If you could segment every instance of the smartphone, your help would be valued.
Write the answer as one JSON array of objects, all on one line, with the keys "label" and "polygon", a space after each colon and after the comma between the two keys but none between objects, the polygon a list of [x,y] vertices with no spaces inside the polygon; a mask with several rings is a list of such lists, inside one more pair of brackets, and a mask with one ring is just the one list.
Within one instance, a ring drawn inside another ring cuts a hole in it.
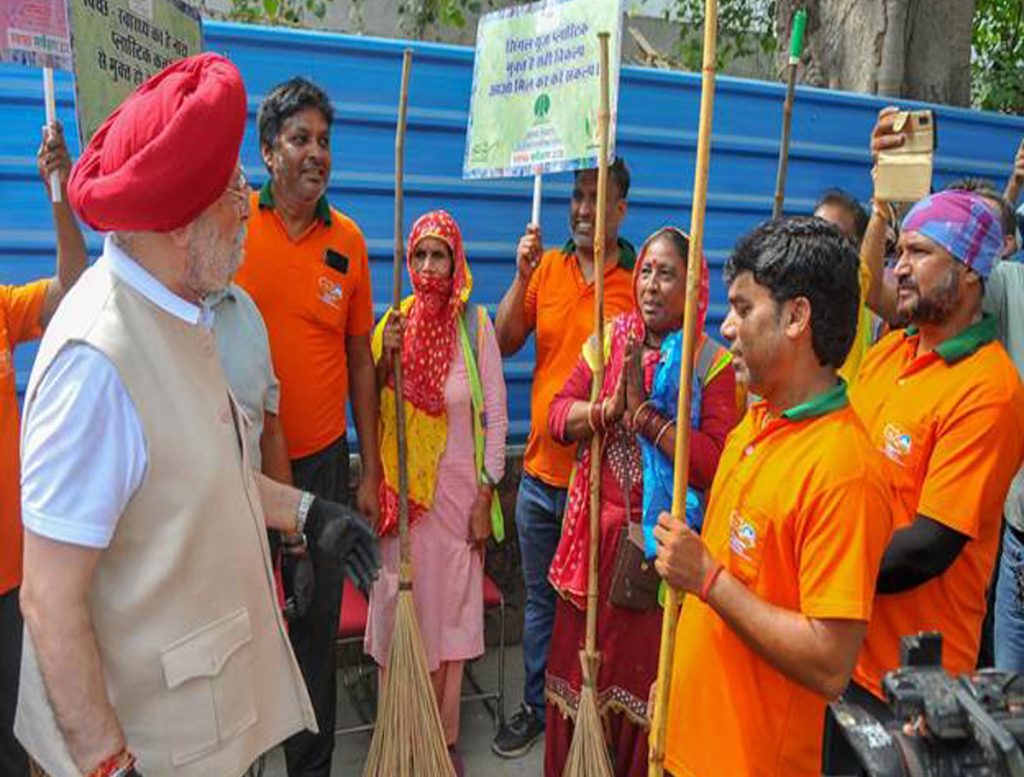
[{"label": "smartphone", "polygon": [[889,202],[915,202],[930,194],[933,170],[934,151],[937,146],[937,129],[934,115],[931,110],[901,111],[895,116],[893,130],[904,134],[904,143],[899,147],[879,152],[875,180],[875,195],[878,199]]}]

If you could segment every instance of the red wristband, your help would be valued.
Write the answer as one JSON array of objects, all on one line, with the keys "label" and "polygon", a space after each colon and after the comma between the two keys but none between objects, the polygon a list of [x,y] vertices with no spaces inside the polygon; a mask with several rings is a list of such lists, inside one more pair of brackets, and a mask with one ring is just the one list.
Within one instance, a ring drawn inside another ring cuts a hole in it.
[{"label": "red wristband", "polygon": [[88,777],[114,777],[131,771],[135,765],[135,758],[125,747],[122,750],[106,759],[90,772]]},{"label": "red wristband", "polygon": [[724,569],[724,565],[720,562],[716,561],[712,568],[706,574],[699,591],[698,596],[701,601],[706,603],[712,586]]}]

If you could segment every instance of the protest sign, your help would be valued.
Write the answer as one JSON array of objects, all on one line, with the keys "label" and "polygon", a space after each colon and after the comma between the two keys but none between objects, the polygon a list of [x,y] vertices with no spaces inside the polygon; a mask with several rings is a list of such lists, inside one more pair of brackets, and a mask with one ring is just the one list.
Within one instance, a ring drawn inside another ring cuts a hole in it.
[{"label": "protest sign", "polygon": [[481,17],[478,28],[471,103],[463,171],[464,178],[523,176],[596,166],[598,151],[597,117],[600,86],[600,60],[597,32],[610,32],[611,133],[609,151],[614,154],[614,133],[621,37],[621,0],[545,0],[527,5],[499,10]]},{"label": "protest sign", "polygon": [[180,0],[73,0],[68,8],[73,56],[79,129],[84,145],[107,117],[137,86],[172,62],[199,53],[202,49],[202,28],[198,11]]},{"label": "protest sign", "polygon": [[5,0],[0,6],[0,61],[22,65],[71,70],[71,49],[68,32],[65,0]]}]

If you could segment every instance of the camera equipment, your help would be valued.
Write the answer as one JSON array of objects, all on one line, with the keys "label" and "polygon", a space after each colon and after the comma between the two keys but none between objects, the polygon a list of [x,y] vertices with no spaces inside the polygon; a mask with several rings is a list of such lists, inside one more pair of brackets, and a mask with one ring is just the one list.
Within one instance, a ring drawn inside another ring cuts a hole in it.
[{"label": "camera equipment", "polygon": [[837,721],[862,764],[862,774],[877,777],[1024,777],[1024,677],[1011,672],[984,670],[954,679],[941,668],[942,635],[932,632],[902,638],[900,668],[886,675],[882,683],[893,718],[884,722],[859,705],[838,701],[830,705]]}]

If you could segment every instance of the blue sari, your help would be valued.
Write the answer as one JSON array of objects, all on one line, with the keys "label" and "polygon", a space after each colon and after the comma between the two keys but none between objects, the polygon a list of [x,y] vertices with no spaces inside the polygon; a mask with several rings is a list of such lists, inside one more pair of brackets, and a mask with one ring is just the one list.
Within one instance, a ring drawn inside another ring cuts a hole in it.
[{"label": "blue sari", "polygon": [[[655,557],[656,545],[653,534],[660,512],[671,512],[674,474],[674,462],[643,435],[637,435],[643,458],[643,505],[642,524],[645,546],[645,554],[648,559]],[[676,420],[682,347],[681,331],[676,331],[663,338],[648,401],[666,419]],[[685,511],[687,523],[694,532],[701,533],[704,515],[704,495],[688,486]],[[695,376],[693,382],[691,404],[691,429],[698,429],[700,424],[701,394],[701,381]]]}]

